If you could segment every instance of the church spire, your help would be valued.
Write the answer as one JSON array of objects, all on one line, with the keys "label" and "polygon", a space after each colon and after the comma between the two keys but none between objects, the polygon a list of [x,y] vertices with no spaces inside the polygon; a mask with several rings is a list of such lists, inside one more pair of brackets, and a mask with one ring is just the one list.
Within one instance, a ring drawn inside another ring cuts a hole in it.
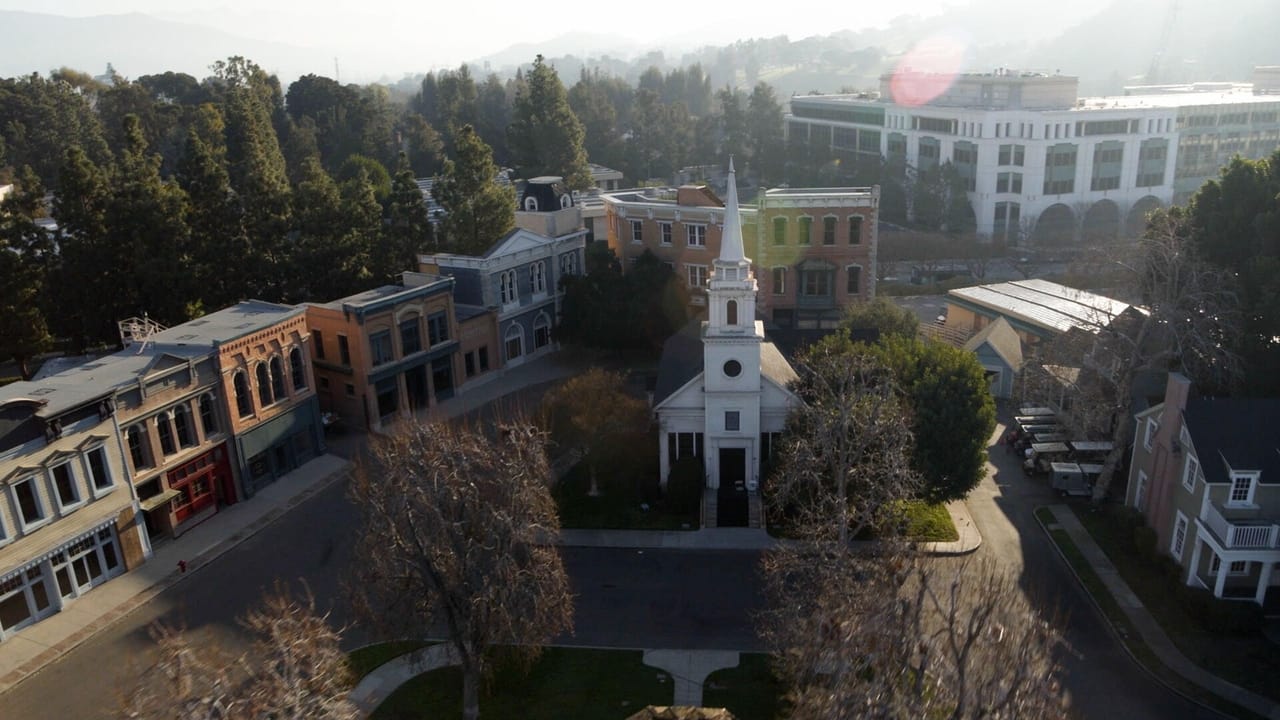
[{"label": "church spire", "polygon": [[728,183],[726,196],[725,211],[721,243],[720,261],[731,263],[741,263],[746,260],[744,250],[733,160],[730,156],[728,172]]}]

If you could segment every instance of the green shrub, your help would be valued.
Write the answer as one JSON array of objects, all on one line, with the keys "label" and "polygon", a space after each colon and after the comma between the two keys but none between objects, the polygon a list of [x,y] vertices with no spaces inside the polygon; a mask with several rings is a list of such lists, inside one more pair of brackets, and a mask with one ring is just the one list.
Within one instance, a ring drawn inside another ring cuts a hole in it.
[{"label": "green shrub", "polygon": [[1141,556],[1149,560],[1155,560],[1157,553],[1157,534],[1155,530],[1151,528],[1143,526],[1137,526],[1132,529],[1132,537],[1135,548]]},{"label": "green shrub", "polygon": [[694,458],[683,458],[672,464],[668,480],[665,499],[668,510],[673,513],[694,514],[698,512],[706,483],[704,470],[701,460]]}]

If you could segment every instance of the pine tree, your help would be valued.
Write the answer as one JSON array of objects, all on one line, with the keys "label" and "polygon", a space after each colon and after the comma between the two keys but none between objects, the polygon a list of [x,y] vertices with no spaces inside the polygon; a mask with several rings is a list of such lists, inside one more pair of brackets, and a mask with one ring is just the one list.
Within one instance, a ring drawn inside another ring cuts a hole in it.
[{"label": "pine tree", "polygon": [[46,232],[34,222],[41,210],[44,187],[30,166],[23,166],[16,189],[0,206],[0,357],[13,357],[23,379],[30,379],[28,360],[52,347],[52,340],[44,314],[38,301],[45,283],[47,269],[46,260],[52,256],[50,243]]},{"label": "pine tree", "polygon": [[160,179],[160,156],[149,153],[139,120],[134,114],[124,117],[124,144],[113,172],[106,212],[105,252],[110,259],[111,284],[116,291],[98,300],[113,310],[115,319],[146,313],[166,326],[188,320],[190,303],[196,299],[196,289],[192,283],[189,235],[184,217],[186,213],[186,195],[176,184]]},{"label": "pine tree", "polygon": [[355,187],[343,192],[315,158],[307,160],[303,169],[304,177],[295,190],[295,238],[291,250],[290,275],[283,279],[289,301],[326,301],[343,297],[363,288],[368,282],[367,266],[368,246],[363,246],[368,237],[370,203],[372,203],[375,228],[379,217],[376,201],[366,179],[362,183],[365,188]]},{"label": "pine tree", "polygon": [[433,195],[447,213],[444,222],[445,247],[451,252],[469,255],[480,255],[514,226],[515,196],[513,187],[497,183],[498,168],[493,162],[491,150],[469,125],[461,128],[457,135],[455,158],[446,162],[443,175],[433,188]]},{"label": "pine tree", "polygon": [[112,339],[116,334],[109,308],[105,308],[101,301],[115,292],[108,282],[111,258],[105,253],[106,213],[109,197],[107,175],[79,146],[66,151],[59,174],[58,189],[54,197],[53,213],[58,225],[57,243],[59,251],[51,285],[62,289],[55,303],[52,294],[45,294],[45,310],[57,334],[69,338],[71,351],[82,351],[88,344]]},{"label": "pine tree", "polygon": [[416,268],[418,254],[429,249],[433,243],[433,234],[426,205],[421,191],[417,185],[406,153],[402,152],[393,182],[388,211],[388,220],[384,228],[383,236],[373,255],[372,266],[375,277],[380,281],[393,280],[399,273]]},{"label": "pine tree", "polygon": [[203,309],[215,310],[249,298],[252,293],[247,275],[243,272],[229,272],[227,268],[249,268],[255,261],[244,224],[244,209],[241,200],[231,187],[226,169],[218,159],[215,151],[193,127],[189,132],[184,154],[179,163],[177,180],[188,196],[188,222],[191,234],[192,259],[197,296]]},{"label": "pine tree", "polygon": [[270,108],[263,102],[260,92],[244,86],[229,88],[226,104],[226,132],[228,168],[232,186],[242,200],[245,208],[245,227],[254,251],[254,262],[241,270],[247,275],[251,294],[269,300],[280,299],[282,292],[278,279],[283,276],[284,238],[289,224],[290,196],[285,162],[271,120]]},{"label": "pine tree", "polygon": [[592,185],[584,147],[584,129],[569,104],[566,92],[554,68],[544,63],[541,54],[536,59],[532,69],[525,77],[525,86],[517,93],[511,123],[507,131],[512,157],[523,177],[550,175],[563,177],[572,189],[586,189]]}]

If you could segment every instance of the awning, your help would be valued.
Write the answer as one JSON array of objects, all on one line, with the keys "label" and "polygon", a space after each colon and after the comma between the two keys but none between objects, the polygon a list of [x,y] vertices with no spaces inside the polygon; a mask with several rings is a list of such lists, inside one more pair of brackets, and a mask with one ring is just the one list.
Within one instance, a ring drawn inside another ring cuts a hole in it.
[{"label": "awning", "polygon": [[139,502],[139,506],[144,512],[148,512],[157,508],[167,503],[180,495],[180,491],[170,488],[164,490],[159,494],[146,499]]}]

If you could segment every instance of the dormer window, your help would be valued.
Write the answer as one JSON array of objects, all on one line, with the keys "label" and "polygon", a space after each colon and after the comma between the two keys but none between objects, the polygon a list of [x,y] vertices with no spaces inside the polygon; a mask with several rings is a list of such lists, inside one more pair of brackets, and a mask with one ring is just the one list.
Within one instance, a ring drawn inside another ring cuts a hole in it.
[{"label": "dormer window", "polygon": [[563,210],[571,207],[573,203],[573,200],[571,195],[567,193],[560,195],[560,206]]},{"label": "dormer window", "polygon": [[527,196],[524,200],[524,210],[527,211],[534,212],[538,211],[538,205],[537,198],[533,196]]},{"label": "dormer window", "polygon": [[1248,507],[1253,505],[1257,477],[1257,473],[1243,473],[1233,472],[1231,476],[1231,488],[1227,503],[1227,507]]}]

